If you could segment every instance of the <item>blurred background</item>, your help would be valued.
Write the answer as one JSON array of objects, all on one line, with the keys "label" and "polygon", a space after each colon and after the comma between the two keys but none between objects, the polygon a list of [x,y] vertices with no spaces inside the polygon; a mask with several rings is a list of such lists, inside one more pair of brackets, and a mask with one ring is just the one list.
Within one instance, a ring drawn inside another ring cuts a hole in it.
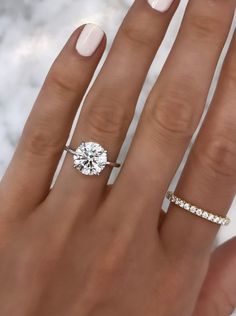
[{"label": "blurred background", "polygon": [[[117,30],[122,20],[133,1],[129,0],[22,0],[1,0],[0,5],[0,177],[2,176],[11,158],[25,122],[49,68],[54,59],[61,49],[67,39],[76,27],[84,23],[91,22],[99,24],[105,31],[108,37],[107,53]],[[120,159],[123,159],[126,153],[147,95],[151,88],[161,69],[176,36],[188,0],[183,0],[170,27],[164,42],[156,57],[145,84],[132,125],[129,131],[126,142],[122,150]],[[234,235],[236,231],[236,199],[230,211],[230,216],[233,221],[229,227],[221,229],[217,242],[220,243]],[[220,68],[230,37],[230,35],[214,78],[209,98],[210,99],[218,77]],[[171,187],[174,188],[185,160],[183,161]]]}]

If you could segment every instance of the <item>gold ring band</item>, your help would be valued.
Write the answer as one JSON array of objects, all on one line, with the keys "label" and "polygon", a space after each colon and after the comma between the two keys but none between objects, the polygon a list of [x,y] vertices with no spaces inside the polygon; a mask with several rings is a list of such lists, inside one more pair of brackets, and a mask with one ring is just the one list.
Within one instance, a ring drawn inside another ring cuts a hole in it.
[{"label": "gold ring band", "polygon": [[173,192],[169,191],[166,196],[168,200],[181,208],[191,213],[192,214],[202,218],[213,223],[220,225],[229,225],[230,223],[230,219],[227,217],[223,217],[212,213],[205,210],[201,209],[194,205],[176,196]]}]

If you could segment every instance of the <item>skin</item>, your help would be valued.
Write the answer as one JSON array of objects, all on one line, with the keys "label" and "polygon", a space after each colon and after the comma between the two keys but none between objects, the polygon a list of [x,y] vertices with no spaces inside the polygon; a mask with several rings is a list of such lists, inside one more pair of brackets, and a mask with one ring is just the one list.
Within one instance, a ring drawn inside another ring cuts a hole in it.
[{"label": "skin", "polygon": [[[180,31],[169,57],[147,100],[135,137],[118,178],[112,187],[106,187],[111,170],[107,168],[99,177],[85,177],[73,168],[72,156],[67,155],[55,184],[50,190],[51,182],[69,135],[73,120],[105,47],[105,37],[93,56],[86,58],[79,55],[75,48],[77,39],[83,27],[75,31],[54,63],[48,75],[26,124],[14,156],[0,184],[0,284],[0,305],[1,315],[33,316],[39,315],[56,316],[103,316],[107,315],[164,316],[229,316],[236,304],[236,238],[212,252],[212,245],[219,227],[171,205],[166,216],[161,213],[162,201],[201,117],[216,65],[230,28],[235,8],[235,0],[190,0]],[[116,160],[134,113],[136,103],[149,68],[178,4],[176,0],[166,13],[159,13],[149,7],[145,0],[136,0],[120,28],[109,55],[99,75],[87,96],[71,141],[71,147],[76,147],[83,139],[96,141],[108,149],[110,161]],[[188,160],[176,190],[176,194],[205,209],[213,210],[221,216],[225,216],[234,197],[236,185],[236,106],[236,38],[234,35],[211,106]]]}]

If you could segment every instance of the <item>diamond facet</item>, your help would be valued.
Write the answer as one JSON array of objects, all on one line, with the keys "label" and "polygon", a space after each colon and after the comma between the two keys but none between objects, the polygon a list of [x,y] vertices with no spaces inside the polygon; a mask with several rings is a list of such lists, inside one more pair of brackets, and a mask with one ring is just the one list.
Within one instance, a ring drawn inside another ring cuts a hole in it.
[{"label": "diamond facet", "polygon": [[74,167],[82,173],[82,174],[87,175],[93,176],[94,175],[99,175],[101,172],[105,167],[107,163],[107,151],[100,145],[96,143],[92,142],[84,142],[76,149],[76,153],[74,156]]}]

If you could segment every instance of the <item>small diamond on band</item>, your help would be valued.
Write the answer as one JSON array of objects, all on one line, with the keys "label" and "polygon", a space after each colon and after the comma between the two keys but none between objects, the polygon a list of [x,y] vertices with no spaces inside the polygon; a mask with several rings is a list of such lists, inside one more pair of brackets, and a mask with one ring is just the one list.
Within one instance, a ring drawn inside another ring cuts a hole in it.
[{"label": "small diamond on band", "polygon": [[193,205],[178,197],[172,192],[169,191],[166,196],[169,201],[177,205],[183,209],[190,212],[191,213],[206,220],[219,225],[229,225],[230,223],[230,219],[227,217],[225,217],[225,218],[207,211],[197,207],[198,206]]},{"label": "small diamond on band", "polygon": [[197,209],[195,206],[191,206],[190,208],[190,212],[194,214],[196,213]]},{"label": "small diamond on band", "polygon": [[187,202],[184,206],[185,211],[186,210],[190,210],[190,204],[188,203]]}]

